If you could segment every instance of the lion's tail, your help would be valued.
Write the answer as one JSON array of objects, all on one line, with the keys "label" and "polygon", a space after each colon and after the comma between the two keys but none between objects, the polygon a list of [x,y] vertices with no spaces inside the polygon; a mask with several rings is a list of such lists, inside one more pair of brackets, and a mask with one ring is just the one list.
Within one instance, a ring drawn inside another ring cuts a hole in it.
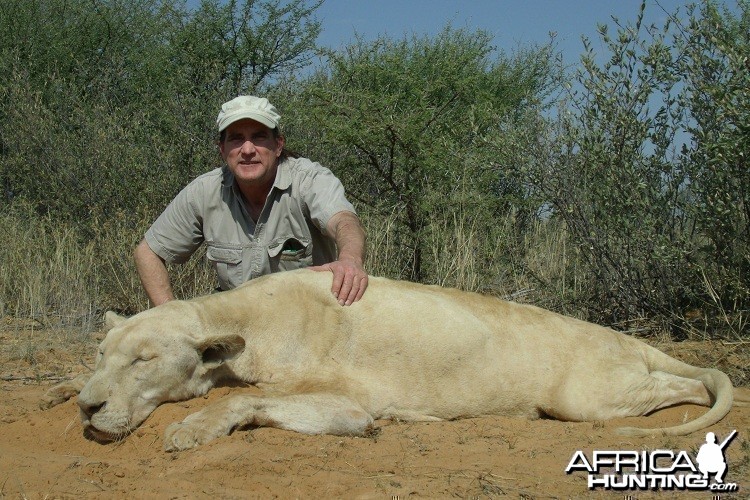
[{"label": "lion's tail", "polygon": [[[644,428],[624,427],[616,430],[620,434],[631,436],[670,435],[686,435],[708,427],[720,421],[730,410],[733,404],[733,386],[728,376],[720,370],[693,366],[675,359],[654,348],[645,345],[642,351],[650,372],[659,371],[682,377],[701,381],[713,398],[713,404],[707,412],[694,420],[680,425],[670,427],[649,429]],[[746,396],[742,395],[739,400],[744,401]]]}]

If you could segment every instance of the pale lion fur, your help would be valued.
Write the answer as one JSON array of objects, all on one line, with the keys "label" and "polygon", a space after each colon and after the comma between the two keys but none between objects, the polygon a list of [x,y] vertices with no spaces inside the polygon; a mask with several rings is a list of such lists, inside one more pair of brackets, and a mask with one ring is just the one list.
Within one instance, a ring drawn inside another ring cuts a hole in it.
[{"label": "pale lion fur", "polygon": [[101,344],[96,369],[84,386],[85,376],[50,390],[42,404],[48,408],[80,390],[78,402],[84,427],[99,439],[119,439],[134,429],[161,403],[198,397],[222,380],[243,381],[263,389],[268,396],[232,395],[166,429],[165,450],[190,448],[247,425],[269,425],[306,433],[365,434],[375,419],[442,420],[493,414],[533,418],[545,416],[568,421],[600,421],[618,417],[639,416],[663,407],[686,402],[713,407],[697,419],[674,427],[651,429],[624,428],[619,431],[632,435],[692,433],[720,421],[732,407],[733,389],[728,377],[718,370],[691,366],[676,360],[638,340],[606,328],[537,308],[461,291],[372,277],[364,298],[350,307],[340,307],[330,293],[331,274],[304,270],[270,275],[250,282],[235,290],[186,301],[173,301],[127,319],[108,314],[108,322],[115,324]]}]

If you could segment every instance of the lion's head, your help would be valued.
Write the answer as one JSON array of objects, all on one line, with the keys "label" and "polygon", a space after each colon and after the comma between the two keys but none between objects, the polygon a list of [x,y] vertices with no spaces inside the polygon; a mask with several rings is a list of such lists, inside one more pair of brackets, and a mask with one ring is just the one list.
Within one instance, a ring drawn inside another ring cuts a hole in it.
[{"label": "lion's head", "polygon": [[142,423],[155,408],[163,402],[184,400],[205,394],[220,376],[225,363],[239,355],[245,347],[244,339],[238,335],[206,336],[198,317],[187,303],[171,302],[127,319],[120,317],[113,313],[107,313],[106,320],[110,330],[99,347],[95,372],[80,394],[78,400],[84,430],[98,440],[115,440],[124,437]]}]

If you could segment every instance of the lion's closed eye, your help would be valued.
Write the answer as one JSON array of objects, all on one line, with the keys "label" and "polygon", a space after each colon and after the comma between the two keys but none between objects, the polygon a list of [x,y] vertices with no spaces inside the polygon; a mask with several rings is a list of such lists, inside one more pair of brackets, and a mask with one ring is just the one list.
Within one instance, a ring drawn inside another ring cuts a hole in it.
[{"label": "lion's closed eye", "polygon": [[131,366],[134,365],[142,363],[147,363],[156,359],[156,356],[139,356],[132,361]]}]

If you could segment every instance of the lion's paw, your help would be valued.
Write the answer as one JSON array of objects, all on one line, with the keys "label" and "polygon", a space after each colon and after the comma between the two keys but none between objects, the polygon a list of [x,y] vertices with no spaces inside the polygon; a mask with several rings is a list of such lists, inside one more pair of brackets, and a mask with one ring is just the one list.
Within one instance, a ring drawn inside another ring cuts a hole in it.
[{"label": "lion's paw", "polygon": [[179,451],[189,449],[206,443],[219,437],[230,434],[224,425],[213,424],[202,421],[194,422],[183,421],[171,424],[167,428],[165,432],[164,450],[168,452]]},{"label": "lion's paw", "polygon": [[78,388],[69,382],[64,382],[50,388],[42,397],[39,402],[40,409],[45,410],[49,409],[64,402],[78,394]]}]

